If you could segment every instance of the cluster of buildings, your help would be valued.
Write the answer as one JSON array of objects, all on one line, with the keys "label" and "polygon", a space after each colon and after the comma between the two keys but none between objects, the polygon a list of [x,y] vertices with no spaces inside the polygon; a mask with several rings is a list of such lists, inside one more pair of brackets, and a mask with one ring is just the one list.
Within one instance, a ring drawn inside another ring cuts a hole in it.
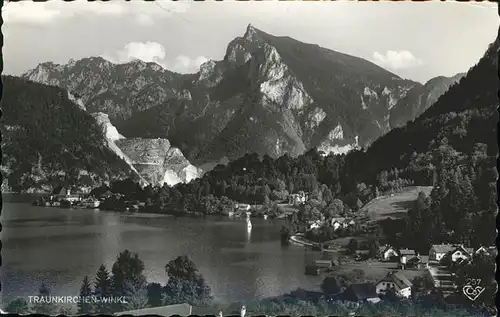
[{"label": "cluster of buildings", "polygon": [[469,263],[479,254],[495,254],[496,248],[483,246],[476,249],[464,247],[463,245],[453,244],[437,244],[430,247],[429,256],[421,255],[411,249],[397,249],[389,245],[385,245],[379,249],[379,256],[381,261],[390,261],[399,262],[399,268],[404,270],[413,268],[418,269],[427,269],[432,279],[435,288],[440,290],[444,293],[450,293],[455,291],[457,287],[454,280],[454,276],[450,269],[450,265]]},{"label": "cluster of buildings", "polygon": [[344,229],[350,226],[353,226],[355,223],[354,219],[342,217],[335,217],[328,220],[318,220],[309,222],[309,229],[317,229],[322,227],[328,224],[332,227],[333,227],[334,231],[339,230],[337,229],[345,228]]},{"label": "cluster of buildings", "polygon": [[39,206],[54,207],[73,207],[71,206],[86,208],[98,208],[100,204],[100,201],[94,198],[89,196],[82,193],[72,193],[70,188],[62,187],[55,191],[50,195],[37,200],[34,204]]},{"label": "cluster of buildings", "polygon": [[298,193],[290,195],[289,198],[288,204],[294,206],[299,206],[305,204],[309,199],[309,194],[303,191],[299,191]]},{"label": "cluster of buildings", "polygon": [[395,272],[390,272],[382,279],[375,283],[367,283],[353,284],[346,288],[342,295],[343,300],[355,302],[365,302],[376,303],[380,301],[382,296],[387,295],[390,291],[396,296],[402,298],[409,298],[412,293],[412,283],[400,272],[393,271]]},{"label": "cluster of buildings", "polygon": [[457,288],[454,275],[451,271],[451,266],[456,265],[471,263],[475,257],[481,254],[492,255],[496,254],[497,250],[495,246],[487,247],[482,246],[476,249],[464,247],[463,245],[445,244],[440,244],[438,245],[432,245],[432,246],[429,252],[429,262],[427,266],[435,288],[440,290],[445,294],[447,294],[455,292]]}]

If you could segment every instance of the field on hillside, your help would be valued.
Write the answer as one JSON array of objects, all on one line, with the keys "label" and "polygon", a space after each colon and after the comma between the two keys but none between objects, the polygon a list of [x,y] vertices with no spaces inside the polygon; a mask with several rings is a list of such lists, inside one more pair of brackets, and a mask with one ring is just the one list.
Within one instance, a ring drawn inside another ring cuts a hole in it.
[{"label": "field on hillside", "polygon": [[392,219],[405,217],[408,211],[411,207],[418,196],[419,192],[423,192],[428,196],[432,190],[432,186],[416,186],[414,187],[410,187],[399,193],[379,197],[371,201],[362,208],[360,211],[370,217],[372,221],[376,221],[388,218]]}]

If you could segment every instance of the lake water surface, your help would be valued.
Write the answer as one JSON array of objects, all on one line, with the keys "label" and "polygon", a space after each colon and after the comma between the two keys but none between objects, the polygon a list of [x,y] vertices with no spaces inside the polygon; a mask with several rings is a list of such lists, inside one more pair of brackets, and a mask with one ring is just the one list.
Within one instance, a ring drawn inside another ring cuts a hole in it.
[{"label": "lake water surface", "polygon": [[32,206],[28,203],[4,202],[1,218],[2,228],[1,237],[2,243],[1,290],[4,303],[13,298],[37,295],[42,280],[48,285],[54,295],[74,296],[78,294],[82,279],[87,275],[93,280],[100,265],[105,264],[110,269],[119,252],[127,249],[132,252],[137,252],[145,265],[145,274],[149,282],[166,283],[165,264],[180,255],[188,255],[195,263],[211,287],[216,300],[225,302],[250,300],[283,294],[299,287],[314,290],[318,289],[321,278],[304,276],[304,264],[309,257],[301,246],[281,247],[280,242],[280,229],[283,222],[258,219],[252,219],[252,231],[248,232],[245,220],[222,217],[198,218],[179,218],[163,215],[145,214],[137,215],[103,211],[63,209]]}]

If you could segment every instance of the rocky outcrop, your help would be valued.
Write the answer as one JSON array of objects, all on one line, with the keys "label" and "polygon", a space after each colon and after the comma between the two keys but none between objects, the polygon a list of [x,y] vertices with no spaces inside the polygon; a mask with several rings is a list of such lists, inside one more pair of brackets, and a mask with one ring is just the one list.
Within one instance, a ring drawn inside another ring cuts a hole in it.
[{"label": "rocky outcrop", "polygon": [[117,146],[129,159],[132,165],[147,182],[154,185],[162,185],[165,183],[171,186],[181,182],[188,182],[196,178],[200,175],[201,171],[190,163],[177,148],[173,148],[168,140],[164,139],[150,139],[135,138],[131,139],[120,139],[115,142]]},{"label": "rocky outcrop", "polygon": [[144,184],[151,184],[155,186],[161,186],[165,183],[171,186],[181,182],[185,183],[197,178],[201,175],[201,170],[194,166],[187,160],[179,149],[173,148],[168,140],[159,138],[155,139],[145,139],[139,138],[127,139],[119,133],[115,126],[111,123],[107,115],[103,113],[94,113],[92,115],[101,127],[105,136],[108,141],[108,146],[121,158],[130,165],[132,169],[140,176]]}]

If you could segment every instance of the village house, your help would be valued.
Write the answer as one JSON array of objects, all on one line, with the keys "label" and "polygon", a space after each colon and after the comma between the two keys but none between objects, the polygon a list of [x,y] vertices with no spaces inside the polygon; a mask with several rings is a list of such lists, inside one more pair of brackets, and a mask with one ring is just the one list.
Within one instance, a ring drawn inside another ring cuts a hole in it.
[{"label": "village house", "polygon": [[289,205],[298,206],[305,204],[307,200],[307,195],[305,192],[301,191],[299,193],[290,195],[289,198]]},{"label": "village house", "polygon": [[430,257],[426,256],[419,255],[409,256],[406,262],[406,268],[427,268],[428,266],[429,258]]},{"label": "village house", "polygon": [[384,246],[379,247],[379,255],[381,260],[384,261],[388,261],[397,257],[399,257],[399,253],[396,248],[395,248],[390,245],[387,244]]},{"label": "village house", "polygon": [[60,190],[50,197],[52,201],[54,199],[63,201],[72,202],[76,202],[81,200],[82,198],[80,195],[76,194],[72,194],[70,189],[68,188],[62,187]]},{"label": "village house", "polygon": [[469,260],[472,258],[474,251],[472,248],[466,248],[462,245],[440,244],[442,245],[433,245],[429,252],[429,261],[434,263],[438,263],[446,256],[451,257],[451,261],[455,263],[460,262],[465,260]]},{"label": "village house", "polygon": [[478,254],[492,255],[496,255],[497,249],[495,246],[487,247],[482,246],[478,248],[478,249],[473,252],[473,256],[480,255]]},{"label": "village house", "polygon": [[450,252],[455,248],[453,245],[449,244],[441,244],[437,245],[432,245],[430,250],[429,253],[429,262],[439,263],[439,262],[444,256]]},{"label": "village house", "polygon": [[451,261],[455,263],[464,261],[468,261],[472,259],[472,256],[474,252],[473,248],[466,248],[462,245],[458,245],[450,252],[447,255],[451,257]]},{"label": "village house", "polygon": [[345,228],[347,227],[347,223],[345,222],[346,218],[340,217],[335,217],[337,218],[332,218],[330,221],[330,225],[332,226],[334,230],[338,230],[340,228]]},{"label": "village house", "polygon": [[389,289],[393,289],[396,295],[400,297],[409,298],[411,295],[411,291],[412,283],[400,272],[391,272],[384,278],[375,284],[377,294],[385,294]]},{"label": "village house", "polygon": [[330,224],[332,228],[333,226],[334,231],[339,229],[340,228],[346,228],[355,224],[355,221],[352,219],[348,219],[344,217],[335,217],[330,219]]},{"label": "village house", "polygon": [[347,301],[355,302],[360,303],[366,302],[375,303],[379,303],[380,299],[377,294],[375,286],[371,283],[364,283],[360,284],[352,284],[348,287],[346,289],[342,295],[343,299]]},{"label": "village house", "polygon": [[314,221],[310,221],[309,224],[309,229],[318,229],[323,226],[323,222],[321,220],[318,220]]},{"label": "village house", "polygon": [[404,269],[406,268],[408,259],[412,258],[412,257],[416,256],[416,254],[415,250],[409,249],[400,249],[398,253],[399,253],[399,261],[402,269]]},{"label": "village house", "polygon": [[236,204],[235,209],[238,211],[249,211],[251,207],[249,204]]}]

